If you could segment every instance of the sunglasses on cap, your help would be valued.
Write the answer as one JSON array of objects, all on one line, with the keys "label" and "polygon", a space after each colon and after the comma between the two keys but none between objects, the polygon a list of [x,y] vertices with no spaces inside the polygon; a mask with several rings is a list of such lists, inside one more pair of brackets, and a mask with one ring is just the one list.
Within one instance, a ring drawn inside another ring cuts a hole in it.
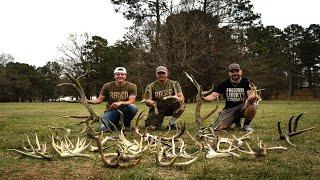
[{"label": "sunglasses on cap", "polygon": [[158,72],[156,73],[158,74],[166,74],[166,72],[160,71]]}]

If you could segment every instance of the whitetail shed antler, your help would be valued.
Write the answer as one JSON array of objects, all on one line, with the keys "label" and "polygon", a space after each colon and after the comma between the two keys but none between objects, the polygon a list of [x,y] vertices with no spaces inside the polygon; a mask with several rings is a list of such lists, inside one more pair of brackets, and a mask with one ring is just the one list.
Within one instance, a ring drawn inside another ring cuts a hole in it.
[{"label": "whitetail shed antler", "polygon": [[[312,127],[297,131],[297,128],[299,120],[305,113],[301,113],[295,118],[295,117],[295,115],[290,118],[288,122],[288,132],[287,134],[283,134],[282,130],[280,125],[281,121],[278,121],[277,125],[278,129],[279,137],[280,140],[286,140],[286,142],[293,146],[297,146],[291,142],[289,138],[293,136],[297,135],[310,130],[314,129],[316,127]],[[292,120],[295,119],[294,124],[293,131],[292,128]]]},{"label": "whitetail shed antler", "polygon": [[47,151],[46,144],[47,143],[41,144],[40,145],[39,140],[37,134],[35,134],[36,139],[36,143],[37,147],[35,150],[34,146],[31,143],[29,138],[26,134],[26,137],[28,142],[29,148],[23,147],[23,148],[25,151],[14,149],[7,149],[7,150],[16,152],[20,154],[22,154],[26,156],[39,159],[43,159],[52,160],[53,156],[47,154],[46,149]]}]

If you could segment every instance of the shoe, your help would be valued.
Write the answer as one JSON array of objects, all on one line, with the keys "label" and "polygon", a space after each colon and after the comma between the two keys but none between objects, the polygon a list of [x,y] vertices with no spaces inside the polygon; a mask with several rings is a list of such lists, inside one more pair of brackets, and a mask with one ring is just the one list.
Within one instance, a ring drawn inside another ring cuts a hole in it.
[{"label": "shoe", "polygon": [[244,131],[253,131],[254,129],[249,126],[251,125],[244,125],[243,128]]},{"label": "shoe", "polygon": [[168,129],[172,130],[176,130],[176,125],[174,124],[170,124],[172,125],[168,124],[166,128],[166,130],[170,130]]}]

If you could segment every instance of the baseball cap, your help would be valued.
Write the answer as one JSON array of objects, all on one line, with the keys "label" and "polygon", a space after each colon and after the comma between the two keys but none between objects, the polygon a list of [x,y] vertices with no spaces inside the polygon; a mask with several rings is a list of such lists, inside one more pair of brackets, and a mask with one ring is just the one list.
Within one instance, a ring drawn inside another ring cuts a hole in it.
[{"label": "baseball cap", "polygon": [[114,74],[118,73],[122,73],[127,74],[127,72],[125,68],[123,67],[117,67],[116,69],[115,67]]},{"label": "baseball cap", "polygon": [[163,66],[158,66],[156,69],[156,73],[161,72],[168,72],[167,68]]},{"label": "baseball cap", "polygon": [[229,71],[234,70],[240,70],[240,65],[236,63],[233,63],[229,65]]}]

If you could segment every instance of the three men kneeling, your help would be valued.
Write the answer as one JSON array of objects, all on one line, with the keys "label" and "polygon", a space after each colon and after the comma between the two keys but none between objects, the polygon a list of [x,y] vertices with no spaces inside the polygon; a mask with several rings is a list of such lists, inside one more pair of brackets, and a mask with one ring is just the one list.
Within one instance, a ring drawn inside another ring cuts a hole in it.
[{"label": "three men kneeling", "polygon": [[[252,94],[250,94],[249,79],[242,76],[242,71],[239,64],[234,63],[229,66],[229,79],[224,80],[211,94],[202,98],[206,101],[213,101],[219,96],[223,95],[226,100],[226,104],[224,108],[220,113],[216,121],[213,125],[213,128],[221,130],[229,128],[235,123],[237,127],[241,127],[240,119],[244,117],[245,119],[242,129],[246,131],[252,131],[250,124],[256,112],[256,106],[253,102],[254,98]],[[144,101],[149,108],[148,116],[144,125],[150,129],[160,129],[162,125],[165,116],[172,116],[166,128],[175,129],[176,127],[176,122],[185,109],[184,97],[179,83],[168,78],[168,72],[167,68],[163,66],[156,67],[156,80],[149,84],[146,88],[144,95]],[[93,100],[87,100],[88,103],[95,104],[99,104],[108,98],[107,108],[102,118],[103,123],[99,126],[101,131],[108,129],[114,130],[113,125],[118,126],[120,117],[118,109],[122,111],[124,115],[124,124],[126,129],[130,130],[130,124],[138,109],[134,104],[136,99],[137,91],[137,87],[135,84],[125,81],[127,74],[125,67],[119,67],[114,70],[114,75],[115,81],[104,84],[97,99]]]}]

